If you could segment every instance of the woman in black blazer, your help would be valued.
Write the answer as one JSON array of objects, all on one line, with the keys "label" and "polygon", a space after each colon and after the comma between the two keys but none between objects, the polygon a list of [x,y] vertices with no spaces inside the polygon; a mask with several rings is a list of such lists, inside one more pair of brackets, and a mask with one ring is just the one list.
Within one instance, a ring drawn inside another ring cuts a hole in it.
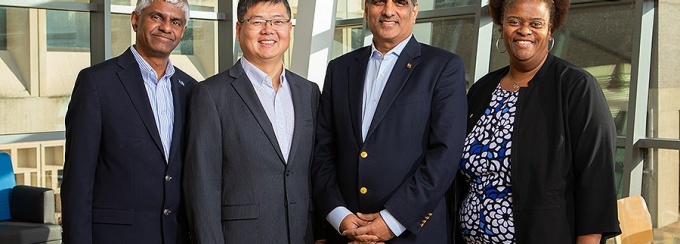
[{"label": "woman in black blazer", "polygon": [[565,22],[569,0],[489,0],[489,11],[495,23],[500,26],[501,36],[495,46],[502,52],[507,52],[511,64],[483,77],[470,88],[468,95],[468,133],[460,166],[460,177],[464,182],[458,193],[456,236],[463,243],[600,243],[620,232],[617,219],[616,192],[614,181],[614,159],[616,135],[615,127],[603,93],[596,79],[586,71],[549,53],[555,41],[550,35]]}]

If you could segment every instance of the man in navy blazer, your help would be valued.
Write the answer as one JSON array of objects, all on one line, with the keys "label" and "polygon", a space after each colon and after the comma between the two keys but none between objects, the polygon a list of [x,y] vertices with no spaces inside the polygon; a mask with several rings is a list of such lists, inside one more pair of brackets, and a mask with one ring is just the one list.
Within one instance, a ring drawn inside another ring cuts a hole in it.
[{"label": "man in navy blazer", "polygon": [[364,17],[373,35],[373,44],[342,56],[329,63],[319,106],[313,174],[313,193],[321,214],[325,216],[332,228],[328,239],[329,243],[346,243],[352,240],[359,241],[397,243],[450,243],[451,222],[448,218],[445,194],[456,174],[465,134],[466,120],[466,108],[464,66],[461,58],[455,54],[417,42],[412,32],[418,11],[417,0],[366,0]]},{"label": "man in navy blazer", "polygon": [[61,193],[62,199],[64,242],[69,244],[90,243],[102,244],[115,243],[175,244],[188,242],[188,233],[182,223],[181,187],[183,148],[183,136],[186,105],[192,86],[197,82],[188,75],[172,65],[169,59],[170,53],[179,43],[185,31],[189,17],[188,3],[184,0],[139,0],[135,10],[131,15],[131,23],[136,35],[136,43],[120,56],[82,70],[77,78],[66,117],[66,159]]}]

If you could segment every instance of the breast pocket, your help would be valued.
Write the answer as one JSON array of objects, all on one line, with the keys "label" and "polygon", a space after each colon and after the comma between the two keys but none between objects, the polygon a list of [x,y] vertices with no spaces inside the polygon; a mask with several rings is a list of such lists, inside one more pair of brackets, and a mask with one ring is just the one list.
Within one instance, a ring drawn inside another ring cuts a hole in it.
[{"label": "breast pocket", "polygon": [[251,204],[247,205],[222,205],[222,221],[239,220],[255,219],[259,218],[258,204]]},{"label": "breast pocket", "polygon": [[428,98],[430,96],[428,96],[424,93],[418,93],[414,94],[410,94],[403,96],[399,96],[395,102],[395,106],[398,106],[412,104],[421,103],[425,102]]},{"label": "breast pocket", "polygon": [[111,224],[117,224],[132,225],[134,222],[134,209],[124,209],[102,208],[96,208],[96,207],[92,209],[92,223]]}]

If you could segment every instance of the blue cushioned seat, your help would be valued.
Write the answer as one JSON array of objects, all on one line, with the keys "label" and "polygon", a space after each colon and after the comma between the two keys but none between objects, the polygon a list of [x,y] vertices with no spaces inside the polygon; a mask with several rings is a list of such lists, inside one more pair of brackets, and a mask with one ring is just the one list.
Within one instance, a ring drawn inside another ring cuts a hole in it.
[{"label": "blue cushioned seat", "polygon": [[25,244],[40,243],[57,244],[61,243],[62,230],[55,220],[55,201],[54,190],[48,188],[44,188],[28,186],[16,186],[10,155],[0,151],[0,243],[5,244]]}]

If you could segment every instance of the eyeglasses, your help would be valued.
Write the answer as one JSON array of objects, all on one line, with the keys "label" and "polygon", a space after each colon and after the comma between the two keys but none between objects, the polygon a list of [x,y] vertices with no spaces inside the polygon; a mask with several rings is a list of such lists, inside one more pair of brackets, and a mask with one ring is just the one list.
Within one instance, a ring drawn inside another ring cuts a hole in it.
[{"label": "eyeglasses", "polygon": [[275,29],[283,29],[286,24],[290,22],[290,19],[268,19],[254,18],[251,18],[242,20],[238,21],[241,23],[247,22],[249,27],[252,29],[257,30],[264,28],[265,28],[267,23],[271,23],[272,28]]}]

